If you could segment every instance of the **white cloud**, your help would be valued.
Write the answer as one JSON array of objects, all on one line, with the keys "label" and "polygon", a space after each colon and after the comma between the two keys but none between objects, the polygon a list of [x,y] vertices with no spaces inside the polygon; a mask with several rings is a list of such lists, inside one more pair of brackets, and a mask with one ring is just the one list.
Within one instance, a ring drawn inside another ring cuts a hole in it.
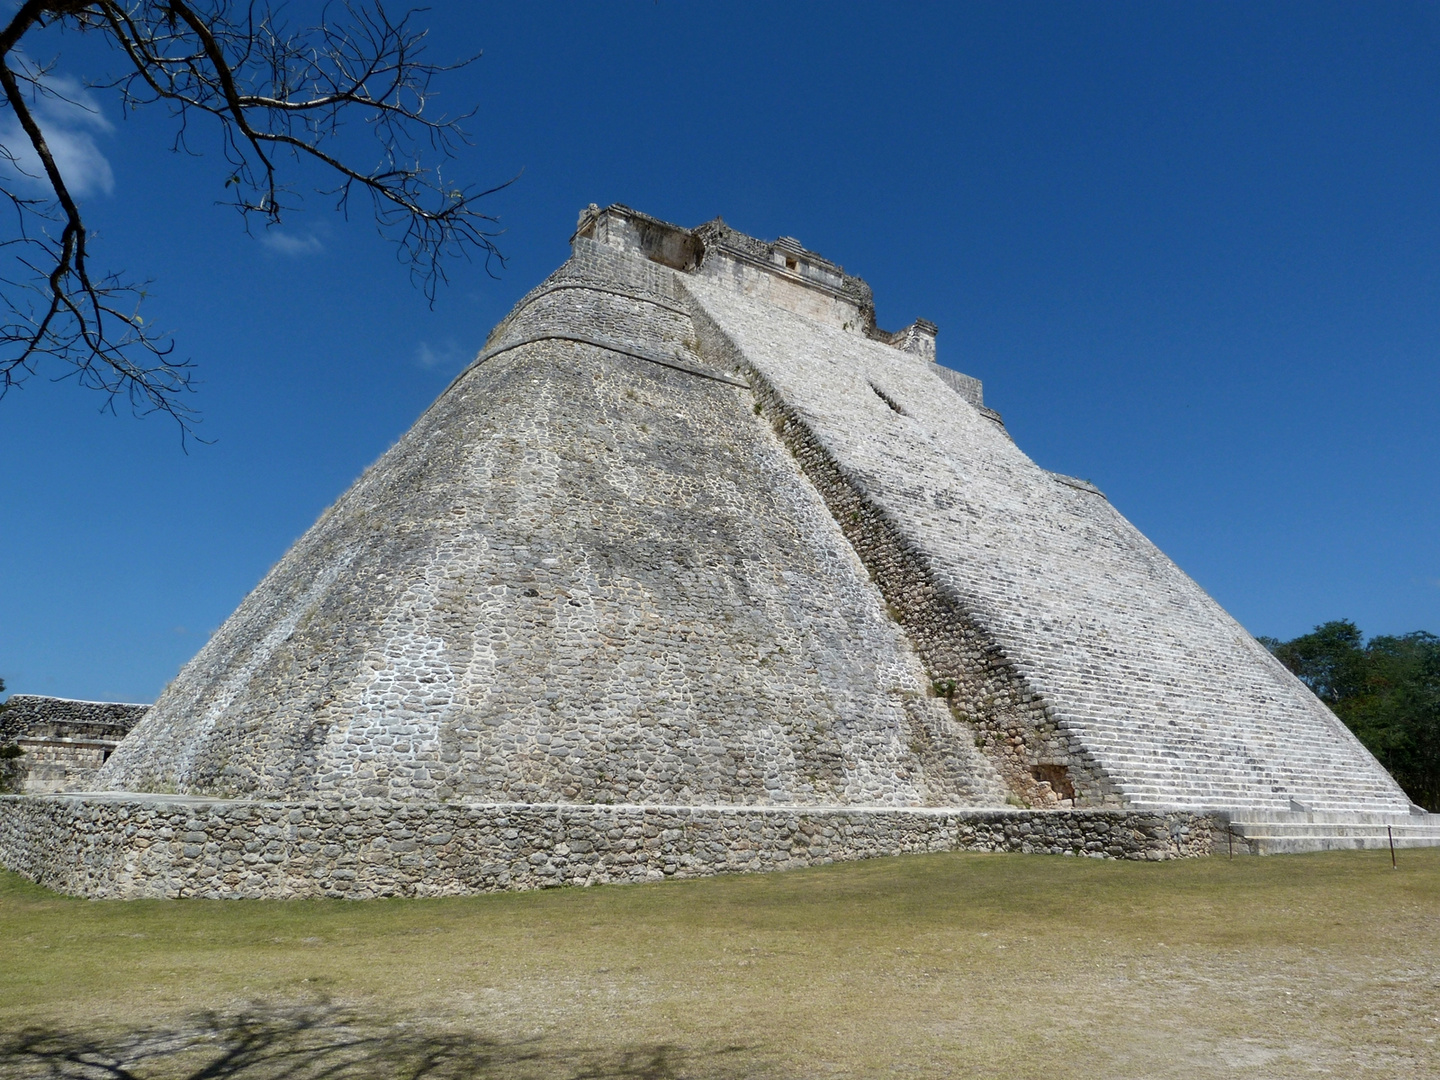
[{"label": "white cloud", "polygon": [[417,366],[427,370],[455,365],[461,357],[461,351],[454,341],[448,340],[440,346],[432,347],[427,341],[421,341],[416,351],[414,359]]},{"label": "white cloud", "polygon": [[320,240],[312,234],[298,236],[272,228],[262,233],[259,238],[262,244],[280,254],[295,257],[322,252],[325,248]]},{"label": "white cloud", "polygon": [[42,83],[45,91],[36,100],[36,110],[43,117],[73,127],[89,127],[104,133],[111,133],[115,127],[104,115],[94,95],[78,81],[68,76],[47,76]]},{"label": "white cloud", "polygon": [[[31,106],[58,168],[72,194],[78,198],[114,192],[114,176],[110,164],[95,141],[95,134],[109,134],[115,128],[101,110],[93,94],[72,77],[51,75],[41,79],[41,89],[32,96]],[[0,141],[9,159],[0,161],[0,174],[21,179],[28,186],[48,188],[41,163],[28,137],[12,113],[0,121]]]},{"label": "white cloud", "polygon": [[[76,197],[82,198],[99,193],[112,194],[114,189],[114,177],[110,164],[88,132],[55,128],[47,138],[52,155],[63,178]],[[37,158],[34,163],[37,169],[39,164]]]}]

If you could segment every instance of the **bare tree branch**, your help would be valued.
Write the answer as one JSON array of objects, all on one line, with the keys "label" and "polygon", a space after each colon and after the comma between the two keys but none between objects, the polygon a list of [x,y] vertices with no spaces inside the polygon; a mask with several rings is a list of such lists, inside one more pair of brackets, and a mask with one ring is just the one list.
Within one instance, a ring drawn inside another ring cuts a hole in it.
[{"label": "bare tree branch", "polygon": [[[215,121],[227,170],[223,186],[240,215],[271,227],[301,201],[284,170],[286,163],[348,216],[352,194],[368,195],[370,211],[432,304],[450,258],[483,254],[488,272],[505,263],[495,244],[498,223],[478,203],[507,184],[481,189],[451,185],[427,160],[447,161],[468,141],[460,125],[472,114],[451,118],[427,112],[432,78],[474,61],[434,65],[424,58],[425,31],[413,26],[414,11],[393,19],[379,0],[350,0],[325,6],[317,25],[292,30],[282,8],[263,0],[26,0],[0,32],[0,106],[11,110],[40,167],[37,179],[47,194],[33,198],[14,183],[0,182],[0,204],[12,213],[14,228],[0,239],[14,272],[0,276],[0,396],[32,375],[46,358],[58,361],[83,385],[102,390],[110,406],[123,395],[137,412],[164,411],[189,434],[196,417],[183,398],[193,388],[191,365],[173,359],[172,343],[146,326],[138,310],[146,284],[90,271],[87,229],[71,188],[58,168],[35,101],[55,93],[47,68],[32,66],[19,52],[28,35],[57,24],[101,37],[113,44],[124,69],[90,85],[117,91],[124,110],[164,103],[177,121],[175,148],[190,151],[192,113]],[[26,172],[16,146],[0,145],[0,161],[12,175]],[[374,138],[373,159],[363,164],[347,125]]]}]

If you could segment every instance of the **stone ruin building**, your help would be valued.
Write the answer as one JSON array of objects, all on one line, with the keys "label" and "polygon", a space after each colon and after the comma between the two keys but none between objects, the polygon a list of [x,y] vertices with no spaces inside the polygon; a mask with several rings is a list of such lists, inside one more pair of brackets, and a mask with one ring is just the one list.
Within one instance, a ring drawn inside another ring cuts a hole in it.
[{"label": "stone ruin building", "polygon": [[95,773],[148,709],[148,705],[86,701],[17,694],[11,696],[0,711],[0,746],[14,746],[20,751],[14,786],[30,794],[83,790],[92,786]]},{"label": "stone ruin building", "polygon": [[445,893],[762,869],[915,850],[1008,849],[1159,859],[1237,846],[1247,852],[1440,841],[1440,829],[1319,701],[1086,481],[1042,470],[1015,445],[974,379],[937,364],[935,325],[922,319],[894,333],[876,327],[870,287],[789,237],[767,244],[715,221],[687,230],[617,205],[582,212],[569,260],[514,307],[476,357],[405,435],[300,538],[77,792],[6,797],[0,839],[4,863],[52,886],[83,895],[350,896]]}]

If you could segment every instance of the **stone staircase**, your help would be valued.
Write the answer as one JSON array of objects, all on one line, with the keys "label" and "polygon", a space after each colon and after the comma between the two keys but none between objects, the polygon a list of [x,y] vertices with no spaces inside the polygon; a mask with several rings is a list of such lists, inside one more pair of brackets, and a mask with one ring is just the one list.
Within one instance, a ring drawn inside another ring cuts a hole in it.
[{"label": "stone staircase", "polygon": [[1296,810],[1344,814],[1363,813],[1406,816],[1411,803],[1395,782],[1341,725],[1314,701],[1303,702],[1314,707],[1296,717],[1295,731],[1268,724],[1267,731],[1241,710],[1207,716],[1203,731],[1188,724],[1113,713],[1097,702],[1092,716],[1069,721],[1068,729],[1114,780],[1127,805],[1140,809],[1177,808],[1197,811],[1216,807],[1259,812]]},{"label": "stone staircase", "polygon": [[1215,854],[1278,854],[1334,850],[1387,849],[1392,841],[1396,849],[1435,846],[1440,846],[1440,814],[1430,814],[1416,807],[1408,814],[1365,812],[1259,811],[1230,811],[1216,813],[1223,826],[1214,833],[1212,849]]}]

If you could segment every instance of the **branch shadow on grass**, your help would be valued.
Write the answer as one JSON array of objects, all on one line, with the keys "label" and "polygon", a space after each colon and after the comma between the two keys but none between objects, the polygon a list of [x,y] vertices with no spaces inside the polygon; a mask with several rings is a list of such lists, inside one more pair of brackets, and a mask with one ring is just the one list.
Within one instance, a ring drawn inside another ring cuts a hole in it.
[{"label": "branch shadow on grass", "polygon": [[174,1027],[147,1027],[116,1035],[36,1026],[0,1039],[0,1074],[18,1080],[92,1080],[492,1080],[665,1080],[680,1076],[719,1080],[753,1075],[754,1060],[742,1045],[698,1052],[663,1044],[608,1050],[556,1046],[552,1040],[499,1041],[455,1031],[427,1030],[412,1024],[382,1024],[327,1003],[295,1007],[258,1006],[237,1014],[201,1013]]}]

